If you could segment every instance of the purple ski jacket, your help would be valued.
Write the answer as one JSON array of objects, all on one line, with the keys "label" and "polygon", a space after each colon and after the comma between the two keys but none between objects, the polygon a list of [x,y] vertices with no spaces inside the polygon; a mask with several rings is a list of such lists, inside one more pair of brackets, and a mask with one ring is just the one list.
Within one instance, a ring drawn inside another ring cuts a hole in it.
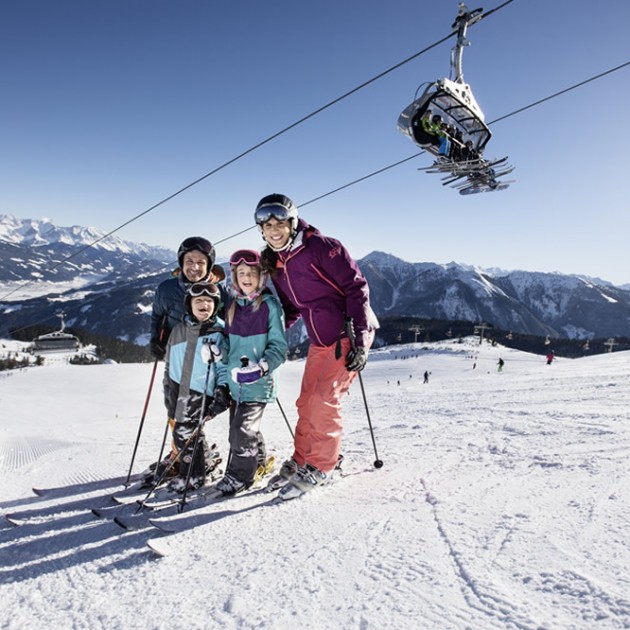
[{"label": "purple ski jacket", "polygon": [[286,328],[291,326],[302,316],[310,342],[318,346],[330,346],[343,336],[347,336],[344,325],[345,318],[351,318],[353,322],[357,348],[366,345],[367,332],[379,326],[377,320],[369,305],[369,289],[366,281],[356,263],[338,240],[322,235],[318,230],[299,218],[298,231],[290,250],[277,252],[277,261],[272,280],[284,309]]}]

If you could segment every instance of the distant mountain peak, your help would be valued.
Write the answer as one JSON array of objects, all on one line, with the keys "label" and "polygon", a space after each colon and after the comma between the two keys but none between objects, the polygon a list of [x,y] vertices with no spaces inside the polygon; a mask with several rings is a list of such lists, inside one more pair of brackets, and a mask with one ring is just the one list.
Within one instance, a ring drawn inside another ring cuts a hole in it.
[{"label": "distant mountain peak", "polygon": [[106,236],[106,232],[93,227],[85,227],[76,225],[68,227],[62,227],[55,225],[49,218],[35,219],[21,219],[11,215],[0,215],[0,241],[17,245],[27,245],[35,247],[58,244],[73,246],[91,246],[98,249],[114,252],[141,254],[145,253],[154,258],[174,257],[173,251],[165,248],[152,246],[142,243],[133,243],[125,241],[114,235]]}]

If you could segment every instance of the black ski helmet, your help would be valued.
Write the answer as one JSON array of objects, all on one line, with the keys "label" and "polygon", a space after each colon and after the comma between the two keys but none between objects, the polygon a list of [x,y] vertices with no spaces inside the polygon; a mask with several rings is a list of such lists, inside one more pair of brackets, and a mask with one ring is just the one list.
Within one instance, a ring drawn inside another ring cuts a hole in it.
[{"label": "black ski helmet", "polygon": [[186,292],[185,299],[185,309],[187,314],[192,318],[194,318],[191,305],[192,299],[194,297],[206,296],[212,298],[214,305],[214,311],[211,320],[215,319],[221,304],[221,294],[217,286],[209,282],[196,282],[189,286]]},{"label": "black ski helmet", "polygon": [[198,251],[207,256],[208,262],[208,271],[209,273],[214,264],[216,255],[213,245],[205,238],[198,236],[193,236],[185,239],[180,245],[177,252],[178,261],[180,268],[183,267],[183,258],[186,253],[192,251]]},{"label": "black ski helmet", "polygon": [[266,220],[261,220],[259,211],[267,207],[270,208],[270,216],[273,216],[272,207],[279,206],[286,211],[286,220],[290,221],[293,236],[297,232],[298,220],[298,208],[290,198],[282,194],[275,193],[264,197],[257,204],[255,212],[255,220],[262,232],[262,224]]}]

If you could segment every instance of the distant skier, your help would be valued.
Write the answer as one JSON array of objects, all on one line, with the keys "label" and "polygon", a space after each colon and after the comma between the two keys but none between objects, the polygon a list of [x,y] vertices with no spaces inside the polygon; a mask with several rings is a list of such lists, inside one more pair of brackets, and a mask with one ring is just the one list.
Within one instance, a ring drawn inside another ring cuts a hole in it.
[{"label": "distant skier", "polygon": [[424,378],[423,383],[426,384],[430,381],[429,380],[430,372],[426,371],[424,373]]},{"label": "distant skier", "polygon": [[499,358],[499,360],[497,364],[498,366],[497,371],[502,373],[505,362],[502,358]]},{"label": "distant skier", "polygon": [[555,353],[553,350],[549,352],[546,357],[547,361],[546,365],[551,365],[555,357]]}]

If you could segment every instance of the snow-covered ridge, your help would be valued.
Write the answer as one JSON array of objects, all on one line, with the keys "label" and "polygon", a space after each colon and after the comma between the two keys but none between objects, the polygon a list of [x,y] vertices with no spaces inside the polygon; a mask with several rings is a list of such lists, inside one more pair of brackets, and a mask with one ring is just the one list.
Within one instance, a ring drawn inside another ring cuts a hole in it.
[{"label": "snow-covered ridge", "polygon": [[152,246],[142,243],[133,243],[125,241],[114,235],[106,236],[106,232],[93,227],[72,226],[68,227],[61,227],[54,224],[48,218],[36,219],[21,219],[11,215],[0,215],[0,241],[20,245],[29,245],[35,247],[50,245],[58,243],[73,246],[80,246],[89,245],[98,249],[115,252],[140,254],[144,253],[153,257],[162,257],[172,252],[165,248]]}]

